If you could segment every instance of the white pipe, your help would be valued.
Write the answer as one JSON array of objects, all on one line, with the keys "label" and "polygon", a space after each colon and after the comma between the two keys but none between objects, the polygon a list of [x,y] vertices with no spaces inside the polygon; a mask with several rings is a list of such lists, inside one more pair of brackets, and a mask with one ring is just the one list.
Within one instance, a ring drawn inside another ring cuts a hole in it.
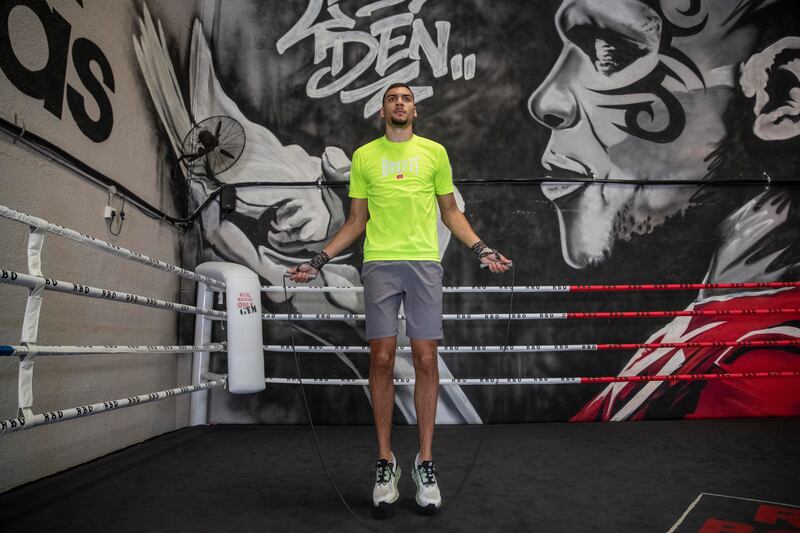
[{"label": "white pipe", "polygon": [[[204,425],[208,424],[208,391],[201,391],[192,395],[190,400],[190,426]],[[213,324],[212,320],[205,315],[197,314],[195,320],[194,344],[199,345],[205,345],[210,342]],[[209,351],[197,351],[193,353],[191,374],[192,384],[197,384],[203,381],[202,375],[208,371],[209,357]],[[213,290],[203,282],[198,282],[197,287],[196,306],[203,308],[213,308]]]}]

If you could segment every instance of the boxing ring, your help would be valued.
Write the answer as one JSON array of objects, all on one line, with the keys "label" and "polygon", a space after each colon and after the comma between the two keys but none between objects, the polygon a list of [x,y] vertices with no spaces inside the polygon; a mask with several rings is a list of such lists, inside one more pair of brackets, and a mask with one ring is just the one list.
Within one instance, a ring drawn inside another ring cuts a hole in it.
[{"label": "boxing ring", "polygon": [[[301,428],[274,426],[208,426],[208,394],[213,388],[237,394],[254,394],[272,386],[368,386],[366,378],[264,375],[264,353],[292,353],[321,358],[336,353],[369,353],[368,346],[271,344],[261,336],[264,324],[281,322],[361,322],[365,315],[350,313],[263,313],[260,294],[278,293],[309,294],[359,292],[361,287],[260,286],[256,275],[238,264],[206,263],[191,271],[1,205],[1,217],[30,227],[27,251],[28,273],[0,268],[0,283],[26,289],[28,295],[19,343],[0,344],[0,356],[19,358],[17,416],[0,413],[0,436],[184,395],[191,394],[190,427],[149,441],[148,448],[161,458],[181,447],[190,450],[191,460],[206,461],[204,468],[238,495],[236,476],[228,477],[229,468],[212,458],[216,452],[238,464],[229,449],[262,459],[244,469],[281,495],[271,457],[282,455],[294,464],[314,464]],[[469,482],[480,476],[492,477],[493,459],[519,456],[537,465],[535,471],[556,478],[561,469],[574,470],[568,464],[538,460],[537,449],[558,458],[564,451],[558,443],[576,441],[586,455],[576,460],[588,469],[576,478],[599,477],[584,460],[605,461],[604,451],[629,432],[641,447],[652,446],[655,435],[676,446],[674,435],[727,431],[741,432],[743,440],[732,448],[745,450],[753,426],[787,445],[773,450],[778,463],[763,466],[759,475],[779,481],[780,497],[792,500],[797,488],[787,477],[786,463],[800,471],[795,452],[789,451],[789,435],[800,426],[795,419],[780,421],[643,422],[631,429],[628,425],[555,424],[547,428],[498,426],[437,428],[437,448],[455,450],[450,461],[443,455],[444,470],[467,466],[455,477],[459,482],[445,486],[448,507],[464,510],[457,520],[455,511],[448,513],[454,521],[448,524],[437,516],[437,529],[463,530],[473,512],[480,514],[481,496],[470,492]],[[191,382],[168,389],[36,413],[33,392],[34,364],[39,358],[91,355],[106,357],[122,354],[192,353]],[[37,345],[41,305],[48,291],[195,316],[194,345]],[[195,305],[44,276],[41,254],[45,235],[54,235],[198,284]],[[745,372],[662,373],[607,376],[456,376],[439,379],[442,386],[524,386],[755,380],[800,378],[800,372],[766,368]],[[714,348],[718,349],[797,347],[800,339],[736,339],[711,341],[501,345],[442,345],[438,353],[475,358],[507,353],[527,358],[539,353]],[[800,316],[799,307],[767,307],[646,311],[445,313],[443,320],[463,322],[493,321],[504,325],[516,321],[713,317],[743,320],[758,316]],[[800,287],[800,281],[784,282],[587,285],[547,285],[444,287],[445,294],[545,294],[722,290],[779,290]],[[298,502],[322,501],[317,510],[302,518],[290,511],[292,498],[282,500],[284,507],[266,506],[287,522],[277,529],[291,529],[290,522],[317,528],[326,513],[348,518],[320,479],[290,484]],[[97,476],[106,469],[114,470],[113,456],[136,465],[136,450],[124,450],[114,455],[0,495],[0,503],[23,508],[32,491],[52,489],[68,502],[86,492],[55,489],[54,478],[79,478],[81,469]],[[372,428],[349,428],[356,439],[335,427],[323,428],[328,458],[347,454],[370,461],[372,441]],[[357,513],[368,514],[366,477],[347,474],[361,466],[350,457],[332,461],[337,480]],[[212,352],[227,353],[228,373],[209,373],[209,356]],[[603,485],[616,483],[635,493],[620,471],[605,469]],[[413,428],[395,428],[400,448],[413,446]],[[237,513],[236,504],[253,501],[243,494],[238,498],[224,498],[227,513]],[[225,322],[227,338],[212,342],[212,331],[216,322]],[[12,513],[9,526],[30,527],[24,513]],[[488,498],[499,506],[525,507],[525,499],[517,495],[509,503]],[[98,477],[99,491],[125,491],[115,481],[104,490],[105,481]],[[603,491],[596,479],[575,492]],[[191,496],[175,498],[176,509],[193,505]],[[143,525],[140,504],[127,525]],[[674,459],[689,468],[695,457],[686,453]],[[602,512],[590,503],[574,517]],[[395,378],[395,386],[414,386],[414,379]],[[155,476],[164,466],[159,460],[148,464]],[[491,481],[489,489],[503,494],[502,482]],[[172,497],[167,485],[155,500]],[[198,446],[195,440],[207,437],[213,446]],[[590,451],[587,443],[597,436],[598,449]],[[410,346],[398,346],[398,354],[410,353]],[[214,298],[224,303],[225,310],[215,309]],[[259,442],[269,452],[260,454],[254,443]],[[541,434],[553,435],[553,442],[542,441]],[[684,466],[662,474],[670,478]],[[348,526],[333,526],[331,530],[350,530]],[[534,490],[522,494],[536,500]],[[52,515],[57,517],[60,503],[56,503]]]},{"label": "boxing ring", "polygon": [[[220,387],[231,387],[228,376],[210,381],[203,381],[198,377],[192,384],[165,390],[41,413],[33,413],[33,373],[36,356],[67,356],[97,354],[152,354],[225,351],[228,343],[215,343],[203,345],[114,345],[46,346],[37,344],[40,314],[45,291],[50,291],[177,312],[226,319],[227,313],[205,307],[198,307],[156,298],[45,277],[42,271],[41,256],[45,233],[56,235],[119,257],[197,282],[202,286],[225,290],[225,278],[234,283],[233,289],[247,290],[241,283],[242,269],[250,284],[257,286],[257,276],[238,265],[223,265],[223,272],[212,263],[205,268],[210,275],[193,272],[157,259],[15,210],[0,205],[0,216],[29,226],[30,230],[27,252],[29,273],[0,269],[0,283],[28,288],[28,296],[19,345],[0,345],[0,356],[19,356],[18,417],[0,420],[0,435],[151,402]],[[242,387],[241,392],[263,390],[263,361],[256,359],[250,361],[238,357],[244,366],[236,367],[242,377],[232,390]],[[261,337],[260,328],[249,326],[245,332],[240,331],[241,326],[231,323],[237,354],[246,353],[245,358],[256,356]],[[251,383],[254,376],[257,384]]]}]

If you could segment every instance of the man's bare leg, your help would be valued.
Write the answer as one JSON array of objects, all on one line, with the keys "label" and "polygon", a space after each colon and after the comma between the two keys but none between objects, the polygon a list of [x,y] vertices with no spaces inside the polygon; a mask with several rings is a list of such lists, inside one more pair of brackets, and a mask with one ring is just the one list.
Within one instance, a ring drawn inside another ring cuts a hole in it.
[{"label": "man's bare leg", "polygon": [[411,343],[415,373],[415,389],[414,396],[418,427],[420,459],[421,461],[432,460],[432,442],[435,422],[439,385],[439,377],[437,351],[438,340],[419,340],[412,339]]},{"label": "man's bare leg", "polygon": [[396,344],[396,336],[370,340],[370,356],[369,381],[374,419],[378,443],[378,459],[392,460],[391,442],[392,418],[394,403],[394,393],[393,372],[395,360]]}]

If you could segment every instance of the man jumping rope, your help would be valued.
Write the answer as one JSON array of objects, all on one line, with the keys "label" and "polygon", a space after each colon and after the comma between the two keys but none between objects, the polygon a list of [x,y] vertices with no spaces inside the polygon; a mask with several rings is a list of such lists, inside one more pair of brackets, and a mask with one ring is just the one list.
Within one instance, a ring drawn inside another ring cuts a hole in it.
[{"label": "man jumping rope", "polygon": [[417,113],[412,90],[406,84],[393,84],[385,91],[380,116],[385,120],[385,135],[358,148],[353,154],[349,190],[351,205],[347,220],[323,250],[310,260],[290,270],[292,281],[303,283],[313,279],[330,259],[348,247],[366,230],[361,278],[364,288],[366,331],[370,344],[369,382],[378,443],[373,505],[380,510],[390,506],[399,498],[398,483],[400,468],[390,446],[394,400],[393,372],[395,360],[398,314],[401,302],[405,308],[407,334],[410,339],[415,373],[414,399],[418,424],[419,450],[412,468],[412,475],[417,489],[416,502],[421,513],[436,513],[442,502],[432,451],[432,443],[438,397],[439,379],[437,353],[438,342],[442,337],[442,269],[439,256],[436,203],[441,213],[441,220],[459,240],[471,247],[483,265],[494,273],[507,272],[512,262],[479,239],[456,203],[450,163],[445,148],[436,142],[413,134],[412,125]]}]

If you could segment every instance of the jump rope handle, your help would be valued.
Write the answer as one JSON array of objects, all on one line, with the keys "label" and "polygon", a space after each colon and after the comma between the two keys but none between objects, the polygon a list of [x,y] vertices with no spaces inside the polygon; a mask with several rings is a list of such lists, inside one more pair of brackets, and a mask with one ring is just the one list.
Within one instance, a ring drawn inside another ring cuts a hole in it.
[{"label": "jump rope handle", "polygon": [[[293,273],[288,271],[284,273],[284,278],[291,278],[291,277]],[[317,275],[312,275],[314,276],[309,276],[309,281],[313,280],[317,278]]]},{"label": "jump rope handle", "polygon": [[[503,264],[509,268],[513,268],[513,261],[510,261],[502,263]],[[486,269],[490,266],[487,264],[486,264],[481,263],[480,266],[481,269]]]}]

